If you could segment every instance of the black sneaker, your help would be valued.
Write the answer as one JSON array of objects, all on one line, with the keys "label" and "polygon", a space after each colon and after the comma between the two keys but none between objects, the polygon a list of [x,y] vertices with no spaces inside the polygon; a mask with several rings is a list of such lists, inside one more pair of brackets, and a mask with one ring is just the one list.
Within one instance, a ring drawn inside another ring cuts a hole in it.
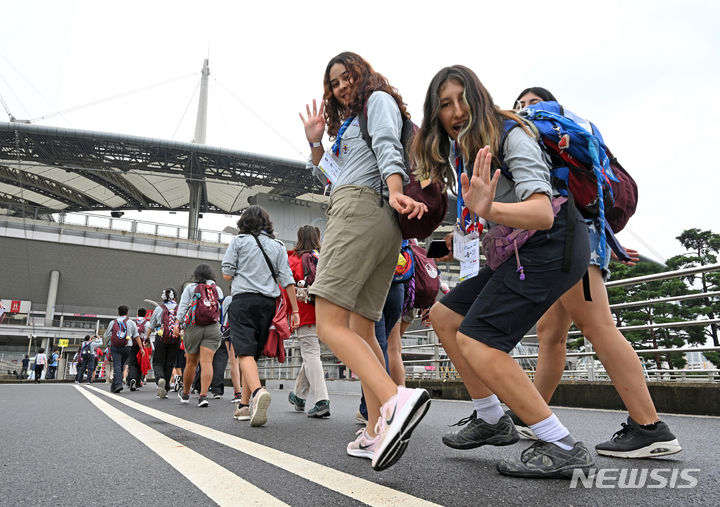
[{"label": "black sneaker", "polygon": [[519,440],[519,436],[510,418],[505,414],[496,424],[492,425],[477,417],[476,413],[474,410],[472,415],[450,426],[462,426],[467,424],[467,426],[457,431],[447,433],[442,436],[442,440],[445,445],[457,449],[471,449],[486,445],[501,446],[513,444]]},{"label": "black sneaker", "polygon": [[221,399],[223,396],[223,394],[219,392],[212,392],[212,395],[213,399]]},{"label": "black sneaker", "polygon": [[130,391],[135,391],[136,389],[136,381],[135,379],[131,379],[130,382]]},{"label": "black sneaker", "polygon": [[188,404],[190,396],[183,393],[183,391],[179,391],[178,393],[178,397],[179,397],[181,403],[186,404]]},{"label": "black sneaker", "polygon": [[627,423],[622,423],[622,428],[613,435],[610,440],[596,445],[595,450],[600,455],[625,458],[647,458],[668,455],[680,452],[682,449],[677,439],[664,422],[658,421],[653,429],[647,429],[628,417]]},{"label": "black sneaker", "polygon": [[207,399],[207,395],[201,395],[199,396],[198,407],[208,407],[209,404]]},{"label": "black sneaker", "polygon": [[309,410],[307,416],[310,417],[317,418],[330,417],[330,408],[329,400],[322,400],[317,402],[313,408]]},{"label": "black sneaker", "polygon": [[515,477],[532,478],[552,478],[567,479],[572,478],[574,469],[580,469],[587,475],[589,471],[595,464],[587,447],[581,442],[576,442],[571,450],[565,450],[552,443],[541,441],[536,441],[528,448],[523,451],[519,460],[501,460],[496,467],[501,474]]},{"label": "black sneaker", "polygon": [[516,415],[513,411],[508,409],[505,412],[506,415],[510,417],[516,429],[521,436],[527,439],[534,440],[538,440],[538,439],[533,430]]},{"label": "black sneaker", "polygon": [[298,397],[295,393],[291,391],[288,396],[288,401],[295,407],[295,411],[303,412],[305,408],[305,400]]}]

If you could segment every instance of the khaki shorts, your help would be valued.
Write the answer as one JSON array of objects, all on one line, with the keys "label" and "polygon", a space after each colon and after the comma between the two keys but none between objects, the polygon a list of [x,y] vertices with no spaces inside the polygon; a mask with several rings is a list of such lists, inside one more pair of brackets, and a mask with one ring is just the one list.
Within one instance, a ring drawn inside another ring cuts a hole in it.
[{"label": "khaki shorts", "polygon": [[352,185],[344,185],[333,191],[327,212],[328,218],[315,280],[310,289],[310,294],[321,297],[339,306],[376,322],[380,320],[386,296],[390,286],[400,250],[401,234],[395,210],[386,202],[381,207],[379,195],[372,188]]},{"label": "khaki shorts", "polygon": [[199,353],[200,346],[208,348],[213,351],[217,350],[222,342],[222,337],[219,323],[215,323],[207,326],[189,325],[184,332],[184,344],[186,354],[190,354],[194,355]]}]

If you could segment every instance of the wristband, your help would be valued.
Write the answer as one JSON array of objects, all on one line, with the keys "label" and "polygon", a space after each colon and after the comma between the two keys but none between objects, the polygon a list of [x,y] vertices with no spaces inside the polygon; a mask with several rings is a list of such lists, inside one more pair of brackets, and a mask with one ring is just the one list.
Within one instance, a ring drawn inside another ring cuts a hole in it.
[{"label": "wristband", "polygon": [[318,142],[309,142],[309,144],[311,148],[322,147],[322,142],[320,141]]},{"label": "wristband", "polygon": [[290,313],[292,314],[299,314],[299,311],[294,311],[292,312]]}]

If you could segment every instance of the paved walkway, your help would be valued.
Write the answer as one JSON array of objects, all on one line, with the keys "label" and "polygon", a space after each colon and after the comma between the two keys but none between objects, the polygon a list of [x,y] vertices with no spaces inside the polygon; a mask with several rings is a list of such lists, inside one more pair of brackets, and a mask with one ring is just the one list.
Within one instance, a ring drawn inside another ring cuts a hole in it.
[{"label": "paved walkway", "polygon": [[[406,454],[394,467],[379,473],[372,470],[368,460],[346,456],[345,447],[360,427],[353,418],[360,398],[355,394],[331,394],[331,418],[317,421],[293,411],[287,400],[288,390],[270,389],[273,397],[267,425],[258,429],[234,420],[228,394],[205,409],[197,408],[195,396],[189,405],[181,405],[172,394],[168,400],[156,400],[154,389],[110,395],[106,385],[23,384],[0,386],[0,463],[0,505],[216,505],[426,505],[430,503],[449,505],[720,505],[720,492],[716,486],[720,448],[716,436],[720,418],[663,415],[685,448],[679,455],[653,460],[623,460],[597,457],[598,468],[603,475],[589,486],[556,480],[523,480],[500,476],[495,469],[496,460],[517,455],[529,444],[523,440],[513,446],[459,451],[444,447],[439,438],[448,425],[471,413],[470,403],[434,400],[428,414],[414,434]],[[556,413],[575,435],[591,446],[617,431],[625,416],[619,412],[557,408]],[[636,484],[645,476],[643,488],[618,489],[618,477],[634,476]]]}]

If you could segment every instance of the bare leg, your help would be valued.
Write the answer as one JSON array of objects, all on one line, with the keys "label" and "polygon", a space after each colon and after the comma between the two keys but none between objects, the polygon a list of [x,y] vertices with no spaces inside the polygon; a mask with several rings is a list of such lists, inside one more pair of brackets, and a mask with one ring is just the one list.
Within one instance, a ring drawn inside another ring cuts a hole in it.
[{"label": "bare leg", "polygon": [[[528,424],[535,424],[549,417],[553,414],[519,364],[508,354],[458,332],[457,337],[458,351],[467,359],[466,363],[476,377],[490,389],[488,396],[494,392],[519,417]],[[461,374],[465,382],[465,373],[461,371]]]},{"label": "bare leg", "polygon": [[257,365],[254,356],[239,356],[238,358],[242,375],[243,384],[242,399],[241,403],[248,404],[250,397],[255,390],[261,387]]},{"label": "bare leg", "polygon": [[390,375],[394,383],[400,386],[405,386],[405,370],[402,358],[402,335],[410,323],[406,322],[401,318],[392,329],[388,337],[388,356]]},{"label": "bare leg", "polygon": [[539,345],[537,365],[534,380],[534,384],[546,403],[549,403],[557,386],[561,381],[566,361],[566,343],[568,331],[572,323],[572,319],[569,313],[560,301],[556,301],[546,312],[537,323],[537,330]]},{"label": "bare leg", "polygon": [[183,376],[183,395],[189,395],[190,391],[195,375],[196,369],[199,359],[199,354],[190,354],[186,353],[186,364]]},{"label": "bare leg", "polygon": [[466,359],[466,354],[460,350],[458,342],[460,334],[458,330],[464,317],[440,303],[435,303],[430,312],[430,320],[434,329],[451,361],[459,373],[472,399],[485,398],[494,394],[482,380]]},{"label": "bare leg", "polygon": [[226,341],[225,345],[228,351],[228,355],[230,364],[230,371],[234,392],[237,393],[241,392],[241,375],[238,362],[238,359],[235,354],[233,346],[231,341]]},{"label": "bare leg", "polygon": [[199,360],[201,368],[201,383],[200,396],[206,396],[210,385],[212,381],[213,371],[212,360],[213,362],[214,351],[209,348],[200,345],[199,354]]},{"label": "bare leg", "polygon": [[638,424],[650,424],[659,420],[644,377],[641,364],[635,351],[615,325],[609,307],[606,290],[602,280],[600,269],[591,265],[589,269],[592,302],[584,301],[581,281],[559,299],[577,326],[592,344],[630,415]]},{"label": "bare leg", "polygon": [[361,380],[368,408],[368,434],[374,436],[374,424],[379,414],[379,407],[397,393],[397,387],[384,369],[384,363],[381,350],[374,335],[374,322],[348,311],[321,297],[316,297],[317,335],[349,369],[357,373]]}]

